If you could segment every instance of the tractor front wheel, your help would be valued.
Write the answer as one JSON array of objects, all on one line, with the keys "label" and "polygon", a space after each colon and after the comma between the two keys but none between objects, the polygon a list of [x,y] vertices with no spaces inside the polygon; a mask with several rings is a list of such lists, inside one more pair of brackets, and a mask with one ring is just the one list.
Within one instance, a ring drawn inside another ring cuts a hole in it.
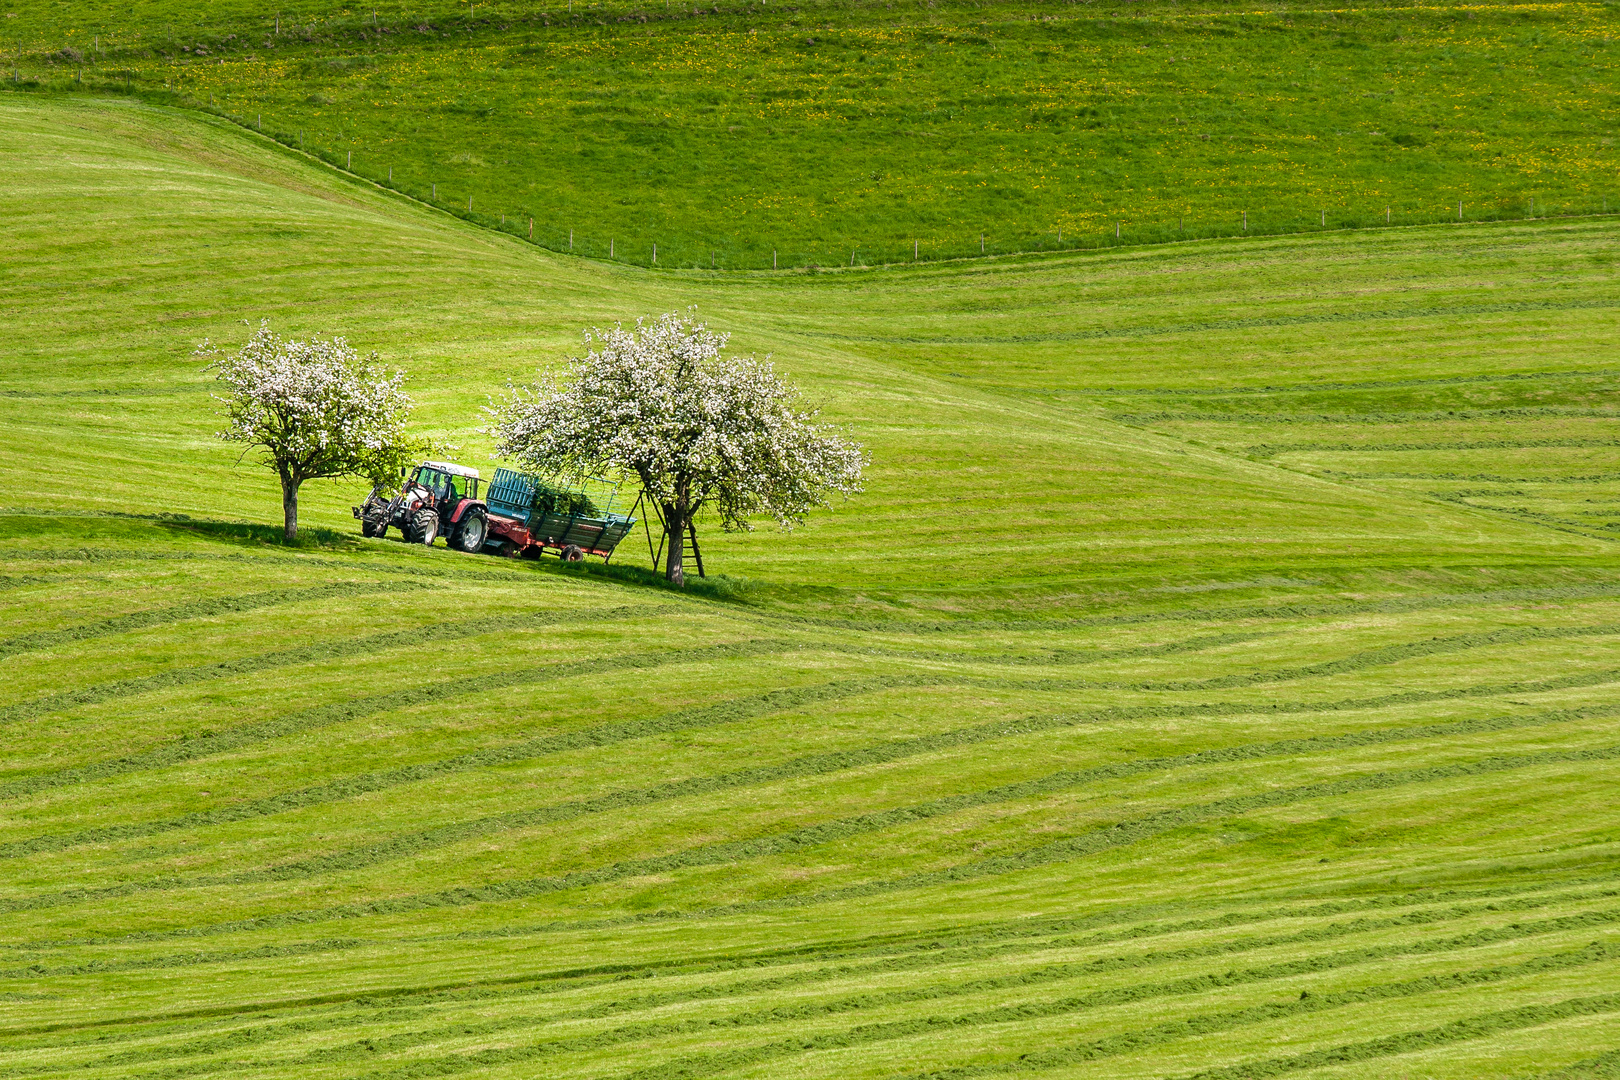
[{"label": "tractor front wheel", "polygon": [[377,514],[366,514],[362,519],[362,535],[369,538],[379,538],[385,536],[388,526],[385,514]]},{"label": "tractor front wheel", "polygon": [[462,521],[455,535],[455,546],[464,552],[477,553],[484,545],[487,535],[487,522],[481,514],[469,512]]},{"label": "tractor front wheel", "polygon": [[432,510],[423,508],[415,514],[413,531],[414,539],[426,546],[431,546],[436,538],[438,531],[438,514]]}]

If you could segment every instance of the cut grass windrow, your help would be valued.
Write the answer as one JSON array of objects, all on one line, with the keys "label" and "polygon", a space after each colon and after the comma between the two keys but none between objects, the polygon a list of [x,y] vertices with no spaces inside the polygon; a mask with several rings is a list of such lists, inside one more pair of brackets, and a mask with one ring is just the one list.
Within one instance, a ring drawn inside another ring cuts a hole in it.
[{"label": "cut grass windrow", "polygon": [[1620,1048],[1592,1058],[1588,1058],[1563,1068],[1542,1075],[1538,1080],[1613,1080],[1620,1077]]},{"label": "cut grass windrow", "polygon": [[[879,969],[892,961],[902,970],[930,965],[931,958],[967,955],[994,955],[1004,947],[1018,953],[1136,941],[1152,937],[1254,925],[1268,922],[1403,911],[1393,919],[1423,926],[1486,912],[1512,913],[1537,910],[1555,904],[1615,899],[1618,872],[1585,880],[1590,887],[1567,892],[1571,882],[1464,890],[1432,891],[1313,902],[1305,906],[1234,910],[1177,922],[1136,923],[1117,930],[1095,930],[1143,917],[1140,910],[1115,908],[1087,915],[1044,920],[1016,919],[965,927],[795,945],[781,949],[704,955],[533,972],[443,984],[375,988],[272,1001],[256,1001],[115,1018],[73,1021],[0,1029],[0,1037],[76,1032],[81,1035],[52,1044],[65,1047],[147,1038],[154,1025],[211,1019],[228,1023],[238,1016],[336,1005],[354,1008],[417,1008],[426,1005],[501,1001],[556,993],[623,980],[756,970],[765,966],[879,958],[863,968],[819,969],[837,977],[841,972]],[[239,1029],[252,1042],[273,1041],[283,1027],[298,1028],[308,1021],[280,1021],[263,1029]],[[1325,941],[1338,937],[1336,927],[1365,923],[1368,930],[1382,929],[1387,919],[1360,919],[1319,928]],[[153,959],[182,966],[200,953],[180,953]],[[714,996],[715,983],[691,988],[698,997]],[[329,1026],[353,1026],[366,1020],[349,1015]],[[451,935],[460,938],[492,936],[489,931]]]},{"label": "cut grass windrow", "polygon": [[[1058,330],[1051,328],[1026,335],[907,335],[907,344],[978,345],[1066,342],[1206,334],[1268,328],[1435,318],[1453,319],[1461,315],[1507,314],[1536,311],[1565,311],[1613,308],[1620,303],[1609,299],[1508,302],[1421,308],[1390,308],[1352,312],[1322,312],[1298,315],[1272,315],[1179,323],[1162,323],[1088,330]],[[888,336],[861,335],[828,329],[805,335],[844,341],[880,341],[889,345],[894,339]]]},{"label": "cut grass windrow", "polygon": [[[776,765],[691,778],[547,806],[513,811],[396,837],[384,842],[262,869],[222,874],[161,878],[100,888],[80,888],[26,897],[0,898],[0,913],[51,908],[143,893],[293,880],[359,869],[487,835],[785,780],[833,774],[1000,739],[1097,723],[1097,716],[1060,715],[989,723],[852,750],[804,756]],[[1072,786],[1169,770],[1425,739],[1436,739],[1565,723],[1620,714],[1620,704],[1554,711],[1528,716],[1504,716],[1375,731],[1275,741],[1116,764],[1049,777],[1038,783]],[[798,691],[780,691],[712,708],[713,724],[907,684],[904,680],[882,679],[830,684]],[[690,729],[692,716],[676,713],[668,717]],[[426,778],[407,768],[413,781]]]},{"label": "cut grass windrow", "polygon": [[1131,396],[1148,397],[1202,397],[1267,396],[1280,393],[1358,392],[1427,386],[1486,385],[1620,377],[1620,370],[1596,369],[1468,375],[1372,380],[1353,382],[1312,382],[1254,387],[1238,386],[1216,387],[1177,387],[1097,388],[1074,391],[1083,394],[1107,397]]},{"label": "cut grass windrow", "polygon": [[1143,691],[1195,691],[1233,688],[1331,676],[1416,659],[1506,644],[1514,644],[1532,641],[1620,635],[1620,624],[1582,627],[1515,627],[1373,648],[1331,661],[1263,671],[1195,679],[1081,683],[1082,686]]},{"label": "cut grass windrow", "polygon": [[1312,441],[1289,443],[1259,444],[1243,448],[1250,456],[1265,459],[1288,453],[1310,452],[1379,453],[1402,452],[1463,451],[1486,449],[1593,448],[1620,446],[1620,439],[1574,438],[1544,438],[1382,443],[1377,444]]},{"label": "cut grass windrow", "polygon": [[1355,472],[1328,470],[1319,470],[1321,475],[1360,480],[1427,480],[1432,481],[1493,483],[1519,485],[1542,485],[1549,484],[1564,485],[1608,483],[1620,480],[1620,473],[1554,476],[1509,476],[1498,474],[1441,472]]},{"label": "cut grass windrow", "polygon": [[[1250,985],[1393,959],[1458,951],[1620,923],[1620,911],[1600,911],[1452,936],[1374,946],[1248,968],[1132,985],[947,1017],[933,1016],[860,1027],[720,1052],[689,1055],[627,1074],[635,1080],[658,1080],[708,1076],[813,1050],[875,1044],[945,1027],[956,1030],[993,1024],[1072,1015],[1099,1008]],[[629,1042],[814,1020],[889,1007],[1040,986],[1185,959],[1240,953],[1297,940],[1293,935],[1278,940],[1060,964],[988,978],[869,993],[796,1005],[787,1005],[692,1020],[656,1020],[583,1035],[559,1037],[512,1050],[446,1055],[372,1075],[442,1075],[568,1053],[606,1049]],[[485,1036],[522,1031],[597,1014],[592,1009],[546,1016],[516,1015],[489,1021],[468,1020],[326,1048],[275,1062],[280,1067],[303,1067],[366,1060],[376,1053],[395,1053],[468,1035]],[[1530,966],[1554,960],[1552,967],[1531,967],[1529,971],[1561,970],[1620,956],[1620,947],[1591,946],[1576,953],[1555,954],[1527,962]],[[118,1055],[94,1064],[100,1067],[135,1065],[176,1056],[155,1048]],[[168,1075],[247,1068],[270,1064],[210,1061]],[[221,1037],[188,1054],[228,1051],[240,1047]],[[1560,967],[1554,958],[1587,957]]]},{"label": "cut grass windrow", "polygon": [[285,945],[271,945],[246,949],[202,951],[192,953],[109,961],[92,960],[82,964],[53,966],[38,963],[22,968],[0,968],[0,979],[23,979],[49,977],[64,974],[78,975],[111,972],[167,969],[315,955],[358,948],[367,945],[365,941],[349,938],[335,938]]},{"label": "cut grass windrow", "polygon": [[[561,624],[578,620],[603,623],[671,612],[667,606],[643,605],[597,610],[550,610],[508,617],[435,624],[348,640],[279,651],[203,666],[170,670],[155,675],[90,686],[0,708],[0,725],[113,699],[290,666],[370,655],[391,649]],[[826,646],[831,650],[939,662],[968,662],[1016,665],[1078,665],[1174,655],[1252,641],[1268,635],[1264,632],[1250,631],[1211,635],[1155,645],[1093,650],[1055,650],[1043,655],[922,652],[862,646]]]},{"label": "cut grass windrow", "polygon": [[[563,751],[600,747],[638,738],[733,723],[773,713],[899,687],[936,684],[930,678],[881,677],[844,681],[749,696],[698,709],[681,710],[646,719],[606,725],[473,752],[448,759],[358,776],[230,807],[157,822],[107,827],[62,837],[56,848],[37,847],[31,850],[47,850],[238,821],[339,800],[454,773],[495,767]],[[63,904],[148,891],[289,880],[369,866],[473,837],[742,785],[724,782],[730,778],[775,771],[765,768],[719,777],[699,778],[546,807],[525,809],[401,836],[382,843],[260,870],[185,879],[169,878],[93,890],[76,890],[55,894]],[[0,900],[0,911],[56,905],[42,897],[25,900]],[[860,753],[818,755],[832,772],[835,763]],[[1009,722],[987,726],[1006,729]]]},{"label": "cut grass windrow", "polygon": [[[692,1077],[710,1077],[734,1069],[811,1052],[866,1045],[940,1031],[960,1031],[976,1027],[1074,1014],[1091,1009],[1174,995],[1185,995],[1321,972],[1394,956],[1419,955],[1504,940],[1489,931],[1448,941],[1431,941],[1348,952],[1218,974],[1213,973],[1048,1001],[1022,1003],[952,1016],[930,1016],[797,1037],[735,1050],[685,1056],[623,1074],[624,1080],[685,1080]],[[1620,959],[1620,945],[1599,942],[1580,949],[1546,955],[1519,963],[1424,977],[1317,996],[1306,993],[1297,1000],[1192,1017],[1049,1053],[1062,1056],[1065,1065],[1133,1052],[1191,1035],[1238,1028],[1294,1015],[1499,982]],[[1011,1072],[1059,1067],[1027,1054]],[[922,1075],[932,1078],[981,1075],[973,1071],[946,1070]],[[1593,924],[1576,918],[1565,930]]]},{"label": "cut grass windrow", "polygon": [[[1267,948],[1324,942],[1391,929],[1405,928],[1462,917],[1464,908],[1381,919],[1360,919],[1286,934],[1054,964],[959,982],[867,993],[793,1008],[781,1007],[692,1022],[685,1033],[720,1027],[741,1027],[826,1016],[904,1004],[1031,987],[1171,963],[1238,955]],[[1239,971],[1194,976],[1162,983],[1123,987],[1053,1002],[1055,1014],[1312,973],[1399,957],[1427,955],[1508,942],[1527,937],[1620,923],[1620,911],[1611,909],[1488,929],[1457,936],[1366,947]],[[1080,942],[1053,940],[1020,943],[1015,950],[954,950],[731,983],[642,995],[557,1014],[544,1023],[600,1018],[687,1002],[765,993],[831,981],[962,964],[992,957],[1076,947]],[[640,1025],[617,1029],[627,1038],[646,1037]]]},{"label": "cut grass windrow", "polygon": [[[1549,1005],[1533,1005],[1474,1016],[1439,1026],[1290,1056],[1253,1061],[1191,1074],[1185,1080],[1259,1080],[1314,1068],[1374,1060],[1464,1042],[1579,1017],[1599,1015],[1620,1011],[1620,994],[1568,999]],[[1551,1076],[1594,1080],[1613,1075],[1620,1064],[1620,1050],[1557,1072]]]},{"label": "cut grass windrow", "polygon": [[[789,650],[796,646],[778,641],[753,641],[689,649],[674,649],[581,661],[569,661],[396,690],[382,695],[317,706],[222,732],[169,742],[145,753],[17,779],[0,785],[0,798],[16,798],[45,790],[162,768],[222,753],[255,743],[300,734],[394,709],[434,702],[457,696],[602,672],[642,669],[682,663],[698,663],[725,658],[739,658]],[[10,857],[17,844],[0,845],[0,857]]]},{"label": "cut grass windrow", "polygon": [[[1039,779],[818,824],[775,836],[701,845],[677,853],[621,861],[594,869],[550,876],[460,887],[381,900],[282,913],[199,926],[130,932],[73,943],[113,942],[197,937],[526,899],[630,878],[780,855],[994,803],[1068,790],[1096,778],[1097,769],[1078,773],[1059,773]],[[1599,763],[1620,758],[1620,746],[1495,756],[1473,762],[1419,769],[1385,771],[1346,779],[1285,788],[1170,809],[1007,856],[995,856],[947,868],[804,895],[746,902],[690,913],[696,917],[772,908],[800,907],[996,876],[1079,858],[1151,839],[1171,830],[1217,818],[1323,798],[1557,764]],[[663,913],[597,921],[588,925],[610,925],[670,917]]]},{"label": "cut grass windrow", "polygon": [[[148,753],[0,783],[0,798],[14,798],[52,788],[154,769],[231,750],[248,743],[295,734],[398,707],[548,678],[689,660],[683,652],[670,661],[665,654],[577,662],[481,677],[431,688],[409,689],[355,702],[322,706],[220,733],[169,744]],[[1338,674],[1430,655],[1527,640],[1604,635],[1620,632],[1611,627],[1509,629],[1379,648],[1321,664],[1208,679],[1123,683],[1069,679],[1029,681],[983,678],[970,680],[989,688],[1029,689],[1086,688],[1180,691],[1229,688]],[[0,858],[158,832],[181,826],[148,823],[117,827],[131,831],[108,837],[103,830],[90,830],[54,838],[47,836],[0,844]],[[741,656],[806,649],[860,655],[870,654],[869,648],[766,641],[740,646],[718,646],[718,655]],[[372,774],[309,791],[374,791]],[[939,685],[970,676],[898,676],[896,685]],[[222,821],[262,815],[249,807],[280,804],[262,800],[210,813],[237,815]],[[464,756],[475,759],[481,754],[496,754],[501,762],[514,760],[525,743]],[[1364,700],[1369,704],[1441,699],[1402,695]],[[1577,676],[1583,686],[1606,680],[1610,673]],[[382,776],[416,778],[410,770],[394,770]],[[1470,691],[1438,692],[1441,697],[1470,696]],[[1513,692],[1530,692],[1528,684],[1510,684]],[[297,806],[328,799],[311,794]],[[383,787],[410,780],[376,780]],[[432,771],[439,762],[412,767]],[[300,792],[270,798],[300,798]],[[193,822],[199,815],[190,815],[177,821]],[[1249,711],[1269,711],[1266,706],[1254,706]]]},{"label": "cut grass windrow", "polygon": [[1585,585],[1511,588],[1467,593],[1432,594],[1360,601],[1337,601],[1326,603],[1261,604],[1224,607],[1124,613],[1073,618],[999,620],[974,618],[954,622],[838,619],[756,612],[744,609],[728,610],[727,614],[740,620],[762,624],[805,626],[851,632],[922,633],[978,631],[988,629],[1008,631],[1049,631],[1148,624],[1162,622],[1220,623],[1254,620],[1338,619],[1367,614],[1398,614],[1472,607],[1558,601],[1602,600],[1620,596],[1620,583],[1603,582]]},{"label": "cut grass windrow", "polygon": [[173,669],[154,675],[96,685],[0,707],[0,725],[31,719],[37,716],[124,697],[298,665],[349,659],[396,649],[499,633],[509,633],[578,621],[601,623],[636,618],[665,610],[661,607],[643,605],[602,609],[542,610],[519,615],[433,624],[363,637],[287,649],[196,667]]},{"label": "cut grass windrow", "polygon": [[[145,628],[174,624],[183,621],[258,610],[275,606],[395,591],[402,587],[399,582],[349,582],[311,588],[287,589],[193,601],[168,608],[136,612],[54,631],[40,631],[0,641],[0,659],[24,652],[41,650]],[[412,584],[413,588],[426,587]]]},{"label": "cut grass windrow", "polygon": [[[1376,773],[1349,779],[1282,789],[1171,809],[1102,828],[1078,837],[1039,846],[1017,854],[984,858],[942,869],[797,895],[740,902],[686,911],[660,911],[630,915],[556,921],[503,932],[532,934],[606,928],[652,922],[722,918],[760,911],[802,908],[960,883],[1069,861],[1154,838],[1173,830],[1217,818],[1323,798],[1489,774],[1551,764],[1599,762],[1620,758],[1620,745],[1592,750],[1551,752],[1528,755],[1505,755],[1459,765]],[[163,936],[180,937],[246,928],[246,921],[220,928],[168,931]],[[120,940],[143,937],[138,933],[123,936]]]},{"label": "cut grass windrow", "polygon": [[[514,762],[558,750],[600,746],[642,736],[711,725],[763,714],[747,711],[750,703],[761,704],[774,695],[793,692],[778,691],[713,706],[513,744],[396,770],[368,774],[229,807],[150,822],[95,828],[68,834],[48,834],[0,845],[0,859],[236,821],[339,800],[440,774]],[[1328,713],[1516,694],[1530,694],[1590,687],[1620,681],[1620,669],[1576,674],[1537,681],[1478,685],[1439,691],[1405,691],[1369,698],[1353,698],[1327,702],[1223,703],[1115,707],[1076,717],[1048,718],[1055,726],[1066,727],[1086,723],[1200,716],[1275,715]],[[802,692],[828,692],[827,701],[843,694],[833,687],[847,687],[852,695],[883,689],[888,685],[836,683]],[[1037,717],[998,725],[1010,735],[1023,733],[1013,726],[1039,722]],[[983,685],[1041,689],[1045,684],[987,682]],[[903,685],[931,686],[928,677],[919,676]]]},{"label": "cut grass windrow", "polygon": [[[700,1020],[642,1023],[549,1043],[552,1053],[604,1048],[627,1041],[814,1019],[898,1005],[1065,982],[1097,975],[1222,956],[1236,956],[1266,948],[1326,942],[1384,930],[1431,925],[1487,911],[1527,910],[1530,905],[1476,905],[1376,919],[1364,918],[1277,935],[1047,965],[1004,975],[857,995],[798,1006],[783,1006]],[[393,1052],[466,1034],[496,1034],[585,1019],[596,1019],[687,1003],[802,988],[832,981],[955,965],[1009,954],[1007,950],[942,949],[915,955],[720,984],[712,984],[637,995],[545,1016],[524,1015],[483,1022],[464,1021],[365,1042],[345,1049]],[[1063,1000],[1056,1014],[1222,988],[1408,956],[1429,955],[1620,923],[1620,910],[1598,910],[1433,939],[1397,942],[1249,969],[1117,988]],[[96,1068],[120,1067],[201,1054],[238,1050],[247,1044],[263,1046],[303,1032],[303,1021],[191,1040],[182,1047],[151,1047],[115,1054],[93,1063]],[[1018,953],[1077,947],[1083,943],[1059,940],[1017,942]],[[505,1000],[578,988],[575,982],[567,986],[528,987],[499,994]],[[370,1017],[328,1019],[324,1031],[371,1022]],[[295,1062],[307,1064],[342,1056],[343,1047]],[[37,966],[38,975],[78,974],[74,968]],[[200,953],[173,957],[174,966],[193,963]],[[487,1004],[495,995],[481,995],[476,1000]],[[115,961],[98,970],[120,970]],[[146,968],[169,965],[147,960]]]},{"label": "cut grass windrow", "polygon": [[[263,816],[405,784],[439,774],[517,761],[553,751],[621,742],[614,733],[638,739],[634,732],[658,733],[713,724],[715,716],[729,716],[736,703],[723,703],[622,725],[616,724],[478,751],[440,761],[367,774],[222,808],[144,823],[96,827],[66,834],[46,834],[0,845],[0,858],[15,858],[90,844],[99,844]],[[1312,712],[1340,712],[1505,695],[1523,695],[1604,685],[1620,680],[1620,670],[1602,670],[1527,682],[1493,683],[1441,690],[1403,690],[1373,698],[1349,698],[1319,703],[1215,703],[1178,706],[1125,706],[1097,711],[1065,724],[1197,716],[1227,716],[1305,714]],[[982,680],[982,686],[1049,691],[1052,683]],[[915,688],[931,684],[927,677],[915,677]],[[737,720],[758,714],[739,712]]]},{"label": "cut grass windrow", "polygon": [[1499,419],[1530,419],[1551,417],[1620,419],[1620,411],[1579,407],[1547,406],[1503,407],[1505,408],[1408,411],[1375,411],[1338,413],[1270,412],[1179,412],[1109,413],[1106,418],[1116,422],[1135,425],[1155,423],[1219,423],[1332,425],[1345,424],[1382,425],[1423,422]]}]

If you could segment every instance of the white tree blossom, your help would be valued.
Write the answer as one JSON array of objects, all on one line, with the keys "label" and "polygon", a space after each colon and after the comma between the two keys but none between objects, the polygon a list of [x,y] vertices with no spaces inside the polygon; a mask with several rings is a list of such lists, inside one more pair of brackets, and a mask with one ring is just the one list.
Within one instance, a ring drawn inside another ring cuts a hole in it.
[{"label": "white tree blossom", "polygon": [[297,537],[297,490],[306,479],[371,474],[404,443],[404,427],[413,403],[402,389],[403,371],[386,372],[374,353],[362,358],[344,338],[297,340],[282,339],[263,324],[237,354],[229,355],[205,342],[196,355],[211,359],[208,365],[227,392],[216,397],[228,426],[217,437],[261,450],[261,461],[276,472],[282,485],[285,535],[289,541]]},{"label": "white tree blossom", "polygon": [[621,471],[638,477],[646,494],[657,502],[671,536],[666,578],[681,584],[684,537],[695,514],[706,505],[716,511],[725,530],[750,529],[749,517],[767,515],[791,529],[833,492],[849,495],[860,491],[865,450],[822,422],[774,372],[769,360],[720,355],[729,338],[674,312],[626,330],[622,325],[586,335],[587,354],[560,371],[546,371],[535,386],[514,387],[488,412],[499,455],[514,458],[537,473],[565,477]]}]

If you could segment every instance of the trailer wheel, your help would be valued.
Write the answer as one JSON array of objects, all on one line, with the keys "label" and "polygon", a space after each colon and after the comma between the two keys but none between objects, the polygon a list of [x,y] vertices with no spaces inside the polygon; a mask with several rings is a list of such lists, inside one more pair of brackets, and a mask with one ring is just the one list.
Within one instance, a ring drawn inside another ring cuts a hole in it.
[{"label": "trailer wheel", "polygon": [[432,509],[422,509],[417,512],[414,519],[414,527],[415,539],[425,546],[431,546],[436,538],[438,531],[438,516]]},{"label": "trailer wheel", "polygon": [[585,559],[582,549],[576,545],[571,544],[564,547],[560,553],[560,557],[565,561],[570,562],[581,562]]},{"label": "trailer wheel", "polygon": [[455,545],[464,552],[476,553],[483,547],[487,534],[487,523],[482,515],[475,513],[468,513],[455,534]]}]

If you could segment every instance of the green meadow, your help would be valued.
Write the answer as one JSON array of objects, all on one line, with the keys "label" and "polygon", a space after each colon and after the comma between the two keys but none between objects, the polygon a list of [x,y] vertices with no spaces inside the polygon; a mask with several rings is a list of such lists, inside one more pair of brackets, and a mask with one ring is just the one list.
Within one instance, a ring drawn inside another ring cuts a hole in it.
[{"label": "green meadow", "polygon": [[1443,221],[1542,218],[1620,208],[1615,136],[1617,58],[1612,6],[1600,3],[1254,6],[1200,3],[908,0],[678,5],[609,0],[598,3],[391,3],[354,10],[315,0],[286,6],[96,2],[22,6],[0,22],[12,42],[13,83],[73,92],[119,92],[213,111],[376,182],[557,251],[663,268],[870,265],[1264,232],[1294,233]]},{"label": "green meadow", "polygon": [[[1220,239],[817,273],[647,269],[551,253],[322,164],[221,117],[87,94],[0,95],[0,477],[0,647],[10,687],[0,714],[0,1075],[23,1077],[1157,1078],[1601,1077],[1620,1067],[1620,737],[1620,467],[1614,218],[1595,216]],[[219,442],[199,343],[239,344],[264,317],[281,333],[339,333],[409,370],[421,427],[489,474],[479,408],[506,384],[569,355],[585,326],[688,306],[785,372],[871,447],[868,490],[792,533],[701,534],[711,580],[683,593],[643,581],[637,534],[608,567],[516,562],[358,537],[354,482],[307,485],[301,544],[272,543],[279,505],[272,476]]]}]

